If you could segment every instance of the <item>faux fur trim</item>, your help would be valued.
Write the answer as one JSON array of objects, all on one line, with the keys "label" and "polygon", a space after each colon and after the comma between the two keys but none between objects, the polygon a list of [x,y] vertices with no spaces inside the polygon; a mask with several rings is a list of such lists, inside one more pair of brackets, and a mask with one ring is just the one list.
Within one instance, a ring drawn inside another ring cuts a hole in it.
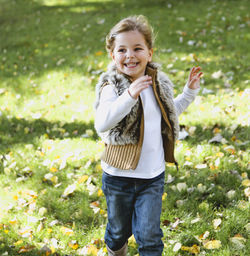
[{"label": "faux fur trim", "polygon": [[[104,133],[100,133],[99,135],[105,143],[115,145],[135,144],[138,143],[139,138],[140,122],[140,118],[137,118],[142,115],[142,106],[139,100],[132,109],[130,113],[118,123],[115,127]],[[176,114],[173,98],[173,84],[165,73],[158,70],[160,69],[160,65],[156,63],[149,63],[147,67],[156,71],[156,79],[155,81],[159,96],[162,102],[163,106],[167,113],[172,127],[173,128],[174,138],[177,139],[179,130],[178,118]],[[119,96],[130,86],[131,82],[129,78],[125,75],[118,72],[114,64],[112,62],[108,67],[107,71],[101,75],[99,80],[96,86],[96,95],[95,108],[97,109],[99,105],[102,88],[105,84],[111,85],[114,89],[117,95]]]}]

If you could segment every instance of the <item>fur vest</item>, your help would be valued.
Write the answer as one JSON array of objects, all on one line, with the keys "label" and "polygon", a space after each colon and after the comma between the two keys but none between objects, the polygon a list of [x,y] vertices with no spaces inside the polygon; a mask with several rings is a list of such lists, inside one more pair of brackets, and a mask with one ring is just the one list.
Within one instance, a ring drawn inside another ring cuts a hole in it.
[{"label": "fur vest", "polygon": [[[132,111],[115,126],[115,127],[104,133],[100,133],[99,135],[106,144],[119,145],[134,144],[138,143],[140,130],[140,117],[143,111],[140,100],[139,100],[131,110]],[[173,136],[175,141],[178,138],[179,126],[174,104],[173,99],[173,85],[165,73],[159,70],[159,65],[155,63],[149,63],[147,67],[146,73],[155,73],[155,81],[156,91],[160,99],[164,109],[165,110],[170,123]],[[99,104],[100,97],[101,91],[104,85],[108,84],[112,86],[119,97],[126,89],[128,89],[131,83],[130,79],[125,75],[117,71],[117,70],[114,64],[108,66],[108,70],[100,76],[100,78],[96,86],[96,97],[95,108],[98,108]],[[163,134],[167,134],[166,128],[162,132]]]}]

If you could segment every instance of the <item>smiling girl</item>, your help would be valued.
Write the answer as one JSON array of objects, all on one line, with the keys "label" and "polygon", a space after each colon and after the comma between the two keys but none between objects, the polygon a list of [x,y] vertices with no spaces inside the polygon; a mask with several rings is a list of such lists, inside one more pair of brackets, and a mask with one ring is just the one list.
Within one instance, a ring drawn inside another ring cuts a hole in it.
[{"label": "smiling girl", "polygon": [[127,251],[127,240],[133,233],[138,245],[139,254],[143,256],[157,256],[162,255],[164,245],[161,239],[163,235],[160,225],[160,219],[162,204],[162,196],[164,189],[165,162],[175,163],[174,150],[175,141],[178,137],[178,117],[194,99],[200,88],[201,67],[192,67],[187,83],[178,98],[173,99],[173,86],[167,75],[160,70],[158,65],[152,62],[153,50],[153,32],[145,17],[140,15],[126,18],[122,20],[112,28],[106,39],[106,47],[112,59],[112,63],[106,72],[102,74],[96,87],[96,109],[95,128],[105,144],[105,150],[102,156],[103,175],[102,180],[102,188],[106,198],[108,214],[108,221],[105,236],[105,240],[107,247],[108,255],[116,255],[125,256]]}]

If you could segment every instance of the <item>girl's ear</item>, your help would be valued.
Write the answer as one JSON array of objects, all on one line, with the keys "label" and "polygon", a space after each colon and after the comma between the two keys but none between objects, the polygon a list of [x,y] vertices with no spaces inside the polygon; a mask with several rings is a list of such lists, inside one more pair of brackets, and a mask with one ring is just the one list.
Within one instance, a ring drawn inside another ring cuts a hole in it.
[{"label": "girl's ear", "polygon": [[114,59],[114,55],[112,51],[111,50],[109,54],[111,58],[113,61]]},{"label": "girl's ear", "polygon": [[153,48],[152,48],[150,49],[149,50],[149,62],[153,61],[152,60],[153,52]]}]

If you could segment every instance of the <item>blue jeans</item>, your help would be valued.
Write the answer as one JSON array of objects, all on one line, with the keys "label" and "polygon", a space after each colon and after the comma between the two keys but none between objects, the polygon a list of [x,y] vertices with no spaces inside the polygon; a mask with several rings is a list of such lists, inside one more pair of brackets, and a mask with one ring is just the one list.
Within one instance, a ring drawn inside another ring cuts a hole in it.
[{"label": "blue jeans", "polygon": [[102,183],[102,188],[106,198],[108,213],[108,221],[105,234],[105,242],[109,248],[115,251],[120,249],[127,241],[129,237],[133,234],[138,244],[138,248],[140,256],[158,256],[162,255],[164,245],[161,239],[163,237],[163,233],[160,227],[160,219],[162,204],[162,196],[164,189],[164,172],[158,176],[152,179],[142,179],[122,177],[113,176],[103,172]]}]

